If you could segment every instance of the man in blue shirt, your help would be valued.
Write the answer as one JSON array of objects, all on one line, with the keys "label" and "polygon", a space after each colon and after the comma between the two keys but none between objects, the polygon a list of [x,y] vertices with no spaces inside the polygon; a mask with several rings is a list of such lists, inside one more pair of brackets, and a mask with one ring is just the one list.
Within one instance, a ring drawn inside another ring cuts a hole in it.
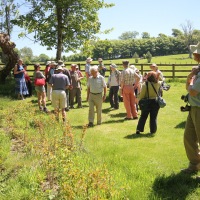
[{"label": "man in blue shirt", "polygon": [[59,119],[59,112],[60,108],[62,110],[62,114],[63,122],[67,121],[66,120],[66,115],[65,108],[67,107],[66,102],[66,94],[65,90],[68,89],[69,85],[70,85],[68,77],[64,74],[63,75],[63,70],[62,66],[58,66],[56,70],[58,72],[54,74],[53,74],[50,79],[49,83],[52,88],[52,105],[54,108],[55,114],[58,121]]}]

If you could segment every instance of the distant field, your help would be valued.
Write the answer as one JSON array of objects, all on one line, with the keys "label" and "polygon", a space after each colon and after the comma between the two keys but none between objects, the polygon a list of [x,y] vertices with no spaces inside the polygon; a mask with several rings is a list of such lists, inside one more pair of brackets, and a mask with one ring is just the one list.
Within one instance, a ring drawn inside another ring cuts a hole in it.
[{"label": "distant field", "polygon": [[[164,64],[195,64],[196,62],[192,59],[189,58],[189,54],[177,54],[179,55],[174,55],[162,56],[152,57],[151,63]],[[104,60],[104,63],[112,63],[121,64],[124,59],[117,59],[113,60]],[[148,64],[147,59],[139,59],[139,64]],[[133,58],[127,58],[127,60],[129,60],[131,64],[135,64],[135,59]],[[95,60],[91,63],[95,64],[98,64],[98,61]],[[79,62],[75,62],[77,63],[84,64],[85,62],[86,61],[83,61]],[[69,64],[73,62],[71,62],[66,62],[66,64]]]},{"label": "distant field", "polygon": [[[162,56],[153,57],[151,61],[151,63],[155,63],[158,65],[160,70],[163,71],[165,76],[172,76],[172,72],[168,70],[172,70],[172,64],[179,65],[177,64],[182,64],[183,66],[176,66],[176,70],[180,70],[177,72],[176,71],[176,76],[185,76],[189,73],[188,72],[183,70],[191,70],[191,66],[184,66],[189,64],[192,65],[197,65],[196,61],[195,61],[192,59],[190,59],[188,54],[180,54],[176,55]],[[147,59],[139,59],[139,63],[135,63],[135,59],[131,58],[127,59],[128,61],[129,59],[130,64],[134,64],[140,71],[142,63],[144,65],[143,68],[144,71],[149,71],[149,67],[150,63],[147,62]],[[104,60],[105,67],[108,69],[110,64],[113,63],[117,64],[119,70],[122,70],[122,61],[126,59],[116,59],[114,60]],[[85,68],[85,61],[80,61],[82,62],[65,62],[67,68],[70,69],[70,65],[73,63],[80,63],[81,69],[83,72]],[[31,77],[33,75],[33,71],[34,69],[33,64],[29,64],[31,65],[28,65],[28,72]],[[95,65],[99,63],[98,62],[97,60],[93,60],[91,65]],[[41,70],[43,71],[45,68],[45,64],[41,63]],[[106,74],[107,77],[109,74],[109,69]],[[0,63],[0,71],[2,66]],[[166,67],[165,65],[166,63]]]}]

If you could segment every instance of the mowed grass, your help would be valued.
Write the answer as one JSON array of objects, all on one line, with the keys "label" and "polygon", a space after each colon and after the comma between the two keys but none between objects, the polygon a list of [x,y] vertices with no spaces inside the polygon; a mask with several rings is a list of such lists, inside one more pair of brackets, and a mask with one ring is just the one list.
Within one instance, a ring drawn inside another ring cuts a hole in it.
[{"label": "mowed grass", "polygon": [[[83,151],[87,157],[99,166],[105,165],[119,189],[125,194],[123,199],[139,199],[143,200],[150,199],[187,199],[198,200],[200,195],[200,187],[199,189],[200,180],[193,176],[188,176],[180,173],[180,169],[187,167],[188,163],[183,144],[183,136],[185,123],[188,113],[180,112],[180,107],[186,104],[180,99],[181,95],[186,94],[185,83],[175,82],[170,82],[171,87],[169,91],[164,91],[164,97],[168,105],[159,111],[158,118],[158,128],[157,132],[153,137],[149,133],[149,123],[147,120],[144,133],[140,135],[134,135],[138,120],[125,121],[122,119],[126,116],[123,102],[120,102],[120,106],[119,110],[110,110],[108,99],[103,104],[102,125],[97,126],[95,120],[95,127],[86,129],[83,145]],[[83,109],[71,109],[67,114],[68,123],[71,127],[76,141],[82,136],[83,129],[88,122],[88,102],[85,101],[86,97],[86,87],[83,83],[82,95],[83,99]],[[1,97],[1,103],[0,110],[5,110],[13,107],[17,111],[18,106],[22,108],[22,101],[10,100],[10,97]],[[47,120],[49,132],[56,128],[56,124],[52,119],[52,115],[47,115],[35,112],[37,118],[42,120],[44,118],[40,115],[45,115],[45,120]],[[37,108],[37,99],[34,95],[34,97],[26,99],[23,103],[27,109]],[[19,117],[22,121],[18,119],[21,124],[26,123],[27,119],[33,117],[28,115],[28,109],[25,116],[19,111]],[[17,165],[16,159],[12,159],[9,155],[9,160],[5,162],[15,165]],[[4,133],[7,129],[1,125],[0,133]],[[28,129],[26,134],[37,136],[33,130],[30,134]],[[53,109],[48,101],[47,105],[50,111]],[[7,154],[5,152],[2,160],[6,160]],[[8,141],[5,139],[6,148],[8,148]],[[24,190],[18,185],[19,192]],[[24,166],[22,160],[20,165]],[[11,126],[8,120],[7,125]],[[7,90],[10,88],[4,88]],[[29,159],[31,160],[30,154]]]},{"label": "mowed grass", "polygon": [[[182,94],[186,94],[184,83],[173,82],[175,83],[171,83],[171,89],[163,94],[167,102],[167,106],[159,111],[158,120],[158,130],[154,137],[149,134],[149,122],[146,123],[144,134],[138,135],[134,135],[138,121],[124,121],[125,113],[123,102],[120,103],[120,110],[109,110],[109,103],[107,102],[103,104],[103,122],[101,126],[96,126],[87,130],[85,142],[85,148],[89,155],[96,161],[105,163],[111,171],[117,182],[121,183],[128,188],[128,199],[185,199],[186,197],[189,199],[199,199],[200,189],[198,186],[198,181],[193,177],[182,176],[180,173],[180,169],[187,167],[188,163],[183,144],[183,135],[186,118],[188,113],[180,112],[180,106],[186,105],[180,98]],[[81,124],[86,124],[88,111],[87,103],[84,103],[85,107],[81,110],[73,110],[68,113],[68,118],[73,128],[79,132],[77,120]],[[187,181],[191,181],[191,185],[187,185]],[[186,186],[190,189],[184,190]],[[81,118],[77,119],[78,114]],[[78,113],[74,116],[74,112]]]}]

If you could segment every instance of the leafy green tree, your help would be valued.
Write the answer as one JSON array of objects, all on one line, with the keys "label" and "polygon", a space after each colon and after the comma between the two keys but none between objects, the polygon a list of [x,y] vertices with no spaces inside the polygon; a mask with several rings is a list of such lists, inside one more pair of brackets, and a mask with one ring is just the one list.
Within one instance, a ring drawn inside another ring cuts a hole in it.
[{"label": "leafy green tree", "polygon": [[31,61],[33,57],[33,52],[31,48],[27,47],[22,47],[24,48],[20,49],[19,54],[21,58],[25,61],[25,57],[27,61],[28,60]]},{"label": "leafy green tree", "polygon": [[178,29],[172,29],[172,36],[177,37],[182,37],[183,35],[182,31]]},{"label": "leafy green tree", "polygon": [[87,41],[94,37],[94,35],[100,31],[100,22],[98,16],[98,9],[105,8],[113,6],[113,4],[108,4],[101,0],[41,0],[26,0],[31,6],[30,11],[24,15],[20,15],[18,19],[13,21],[13,23],[27,30],[27,33],[35,33],[34,40],[41,43],[41,45],[46,46],[50,49],[54,48],[57,49],[56,59],[61,59],[62,52],[74,51],[80,48]]},{"label": "leafy green tree", "polygon": [[119,39],[121,40],[125,40],[134,39],[140,34],[136,31],[129,31],[122,33],[120,37],[119,35]]},{"label": "leafy green tree", "polygon": [[49,60],[50,60],[49,56],[45,54],[40,54],[38,58],[39,60],[37,61],[41,62],[45,62]]},{"label": "leafy green tree", "polygon": [[0,8],[1,6],[0,13],[0,19],[1,19],[0,23],[0,27],[2,32],[8,34],[10,37],[11,35],[12,30],[13,28],[13,24],[9,22],[16,17],[18,12],[18,5],[14,3],[16,2],[13,0],[4,0],[0,1]]},{"label": "leafy green tree", "polygon": [[143,32],[141,35],[143,39],[148,38],[149,39],[150,38],[150,34],[147,32]]},{"label": "leafy green tree", "polygon": [[138,63],[139,59],[138,60],[139,56],[136,51],[133,56],[134,60],[135,58],[135,63]]},{"label": "leafy green tree", "polygon": [[146,58],[148,63],[150,63],[152,58],[152,54],[148,51],[146,54]]}]

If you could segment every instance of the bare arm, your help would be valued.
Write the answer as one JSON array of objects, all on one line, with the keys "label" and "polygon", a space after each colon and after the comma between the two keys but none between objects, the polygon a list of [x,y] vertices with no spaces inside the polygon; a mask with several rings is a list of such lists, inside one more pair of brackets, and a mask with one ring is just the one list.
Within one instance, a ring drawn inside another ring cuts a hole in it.
[{"label": "bare arm", "polygon": [[87,96],[86,100],[88,101],[90,92],[90,87],[88,87],[87,90]]},{"label": "bare arm", "polygon": [[18,66],[16,65],[15,64],[14,70],[14,74],[24,73],[25,71],[26,70],[16,71],[18,70]]},{"label": "bare arm", "polygon": [[196,69],[192,71],[187,77],[186,85],[186,89],[188,92],[190,96],[197,96],[197,95],[199,92],[198,91],[193,89],[192,87],[193,85],[195,73],[196,75],[198,73],[198,69]]},{"label": "bare arm", "polygon": [[103,101],[105,101],[106,97],[106,93],[107,89],[105,86],[104,89]]}]

